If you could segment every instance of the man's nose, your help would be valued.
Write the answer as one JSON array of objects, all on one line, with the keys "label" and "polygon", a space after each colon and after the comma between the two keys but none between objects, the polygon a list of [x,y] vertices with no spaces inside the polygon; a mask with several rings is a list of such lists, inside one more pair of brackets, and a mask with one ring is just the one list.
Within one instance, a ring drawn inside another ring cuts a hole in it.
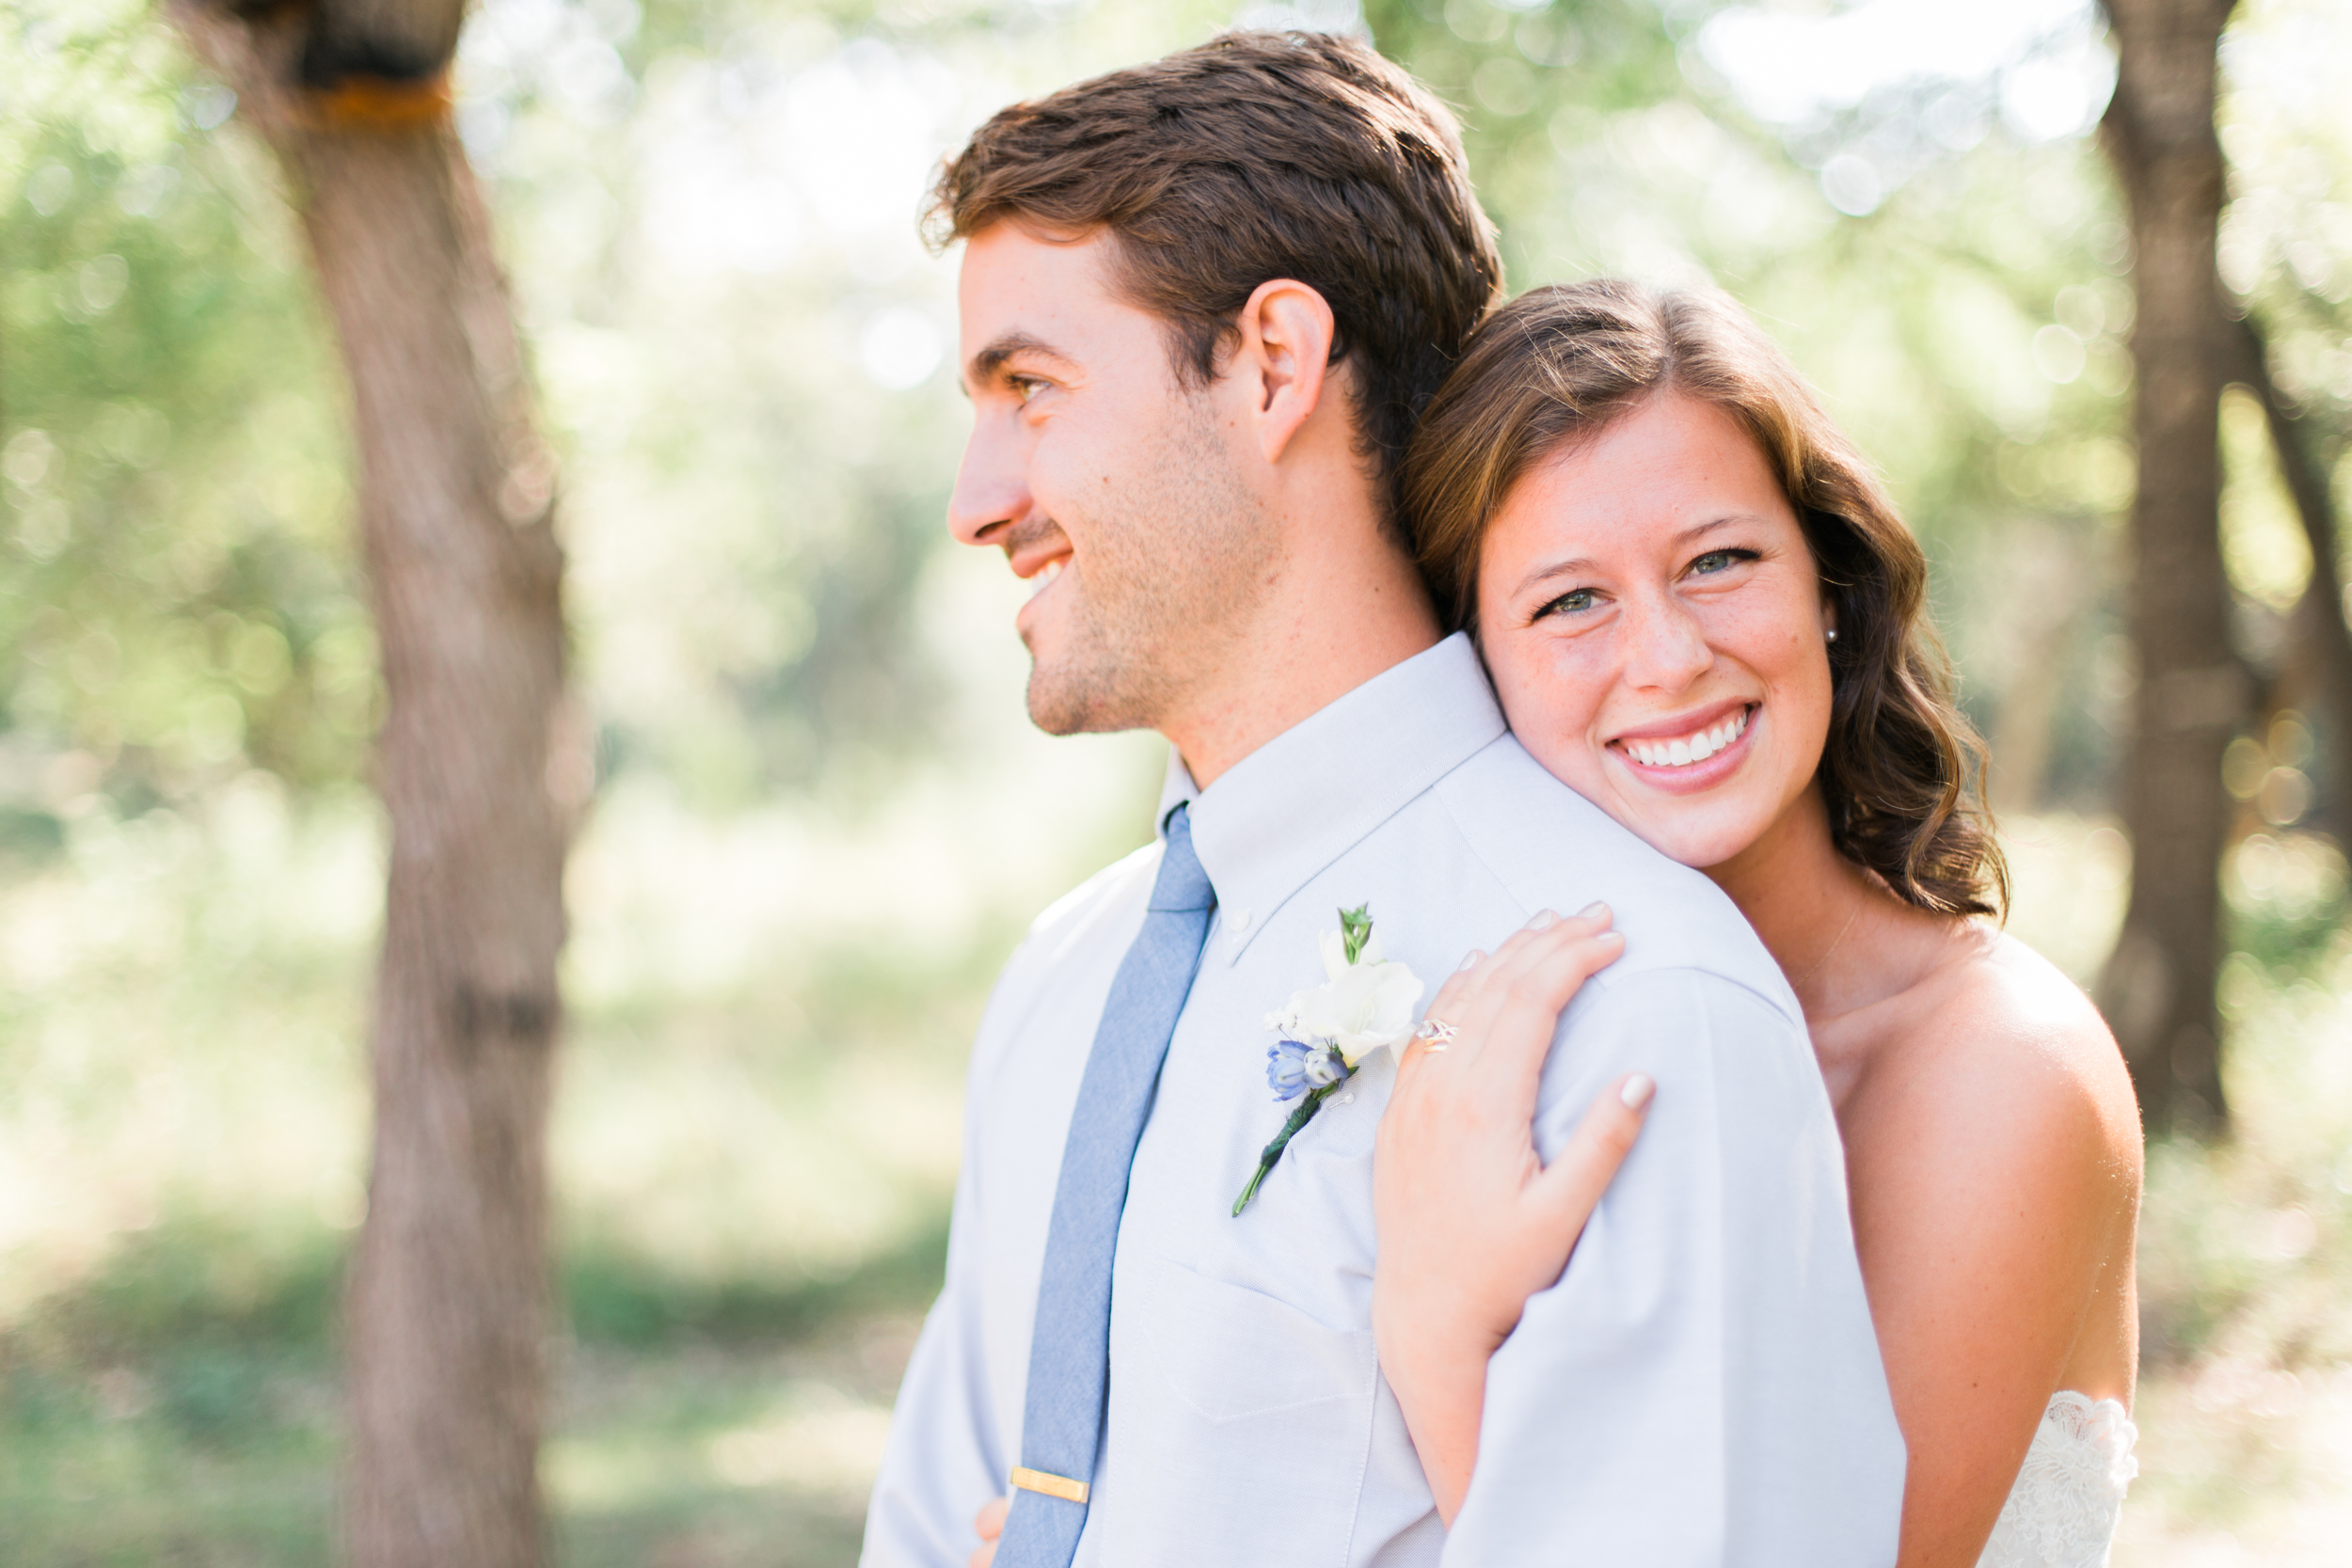
[{"label": "man's nose", "polygon": [[1630,597],[1624,605],[1621,623],[1624,657],[1624,678],[1638,688],[1679,692],[1711,666],[1714,657],[1698,622],[1672,593]]},{"label": "man's nose", "polygon": [[1031,505],[1023,444],[996,429],[983,417],[969,439],[949,500],[947,521],[952,535],[963,544],[981,546],[1001,546],[1005,534],[1026,515]]}]

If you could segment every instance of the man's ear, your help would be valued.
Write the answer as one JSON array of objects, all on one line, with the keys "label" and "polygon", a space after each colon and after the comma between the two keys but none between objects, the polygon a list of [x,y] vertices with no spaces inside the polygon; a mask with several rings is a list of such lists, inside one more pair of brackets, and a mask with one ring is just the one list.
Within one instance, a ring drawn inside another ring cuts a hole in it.
[{"label": "man's ear", "polygon": [[1338,382],[1327,374],[1336,325],[1331,309],[1320,293],[1296,279],[1273,279],[1258,286],[1235,321],[1239,340],[1226,373],[1251,397],[1261,450],[1267,463],[1277,463],[1329,391],[1336,392]]}]

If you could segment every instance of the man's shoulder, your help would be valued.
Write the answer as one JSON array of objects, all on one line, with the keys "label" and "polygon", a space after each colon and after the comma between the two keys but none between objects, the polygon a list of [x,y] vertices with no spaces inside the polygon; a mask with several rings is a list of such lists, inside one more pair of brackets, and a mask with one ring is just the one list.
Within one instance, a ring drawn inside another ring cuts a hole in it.
[{"label": "man's shoulder", "polygon": [[1130,900],[1147,896],[1156,874],[1165,844],[1156,838],[1099,870],[1048,905],[1032,922],[1027,940],[1052,943],[1086,927],[1111,909],[1124,909]]},{"label": "man's shoulder", "polygon": [[1110,928],[1136,924],[1156,875],[1164,846],[1156,838],[1101,869],[1048,905],[1034,920],[1006,966],[1002,975],[1007,981],[1034,969],[1051,969],[1095,944]]},{"label": "man's shoulder", "polygon": [[1158,869],[1163,846],[1156,839],[1098,871],[1041,911],[999,972],[976,1038],[973,1069],[977,1073],[997,1059],[1041,1006],[1079,993],[1097,994],[1106,990],[1115,968],[1138,927]]},{"label": "man's shoulder", "polygon": [[1607,903],[1628,943],[1626,953],[1600,976],[1603,986],[1659,970],[1685,970],[1726,979],[1790,1016],[1799,1016],[1784,977],[1739,910],[1708,877],[1664,856],[1545,769],[1513,736],[1503,735],[1441,780],[1435,791],[1470,853],[1529,912],[1547,908],[1569,914],[1597,900]]}]

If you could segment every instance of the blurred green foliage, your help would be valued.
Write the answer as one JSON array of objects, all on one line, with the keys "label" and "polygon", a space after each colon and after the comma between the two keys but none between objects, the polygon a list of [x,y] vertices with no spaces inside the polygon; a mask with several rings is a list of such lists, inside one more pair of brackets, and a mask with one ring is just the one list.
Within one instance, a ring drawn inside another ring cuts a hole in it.
[{"label": "blurred green foliage", "polygon": [[246,140],[218,130],[228,106],[135,3],[13,7],[0,24],[0,780],[20,845],[51,837],[25,816],[56,811],[103,785],[126,813],[185,797],[250,762],[309,785],[351,777],[374,715],[373,644],[347,567],[342,394],[265,160]]},{"label": "blurred green foliage", "polygon": [[[734,810],[781,786],[868,800],[935,742],[957,697],[913,591],[934,555],[960,414],[937,364],[952,324],[945,271],[911,242],[927,161],[996,100],[1204,32],[1227,13],[1177,7],[1143,22],[1080,6],[494,1],[472,23],[461,67],[466,137],[491,181],[566,470],[577,626],[610,773],[650,768],[709,810]],[[2010,759],[2009,800],[2101,803],[2131,670],[2110,610],[2128,483],[2125,238],[2101,159],[2081,128],[2011,113],[2022,89],[2099,57],[2089,12],[2059,3],[2004,53],[1913,78],[1774,80],[1771,51],[1838,19],[1666,0],[1375,0],[1365,15],[1375,40],[1458,106],[1515,285],[1603,272],[1723,283],[1781,336],[1890,482],[1937,558],[1936,592],[1973,708]],[[260,765],[302,788],[358,776],[378,704],[366,622],[353,590],[341,388],[274,171],[162,26],[133,0],[27,0],[1,71],[0,199],[8,215],[1,356],[0,836],[32,850],[57,842],[56,816],[101,785],[132,813]],[[2223,245],[2228,278],[2256,303],[2332,467],[2352,395],[2350,147],[2313,61],[2344,47],[2320,7],[2268,0],[2233,30],[2227,134],[2240,179]],[[2280,603],[2298,580],[2295,534],[2256,438],[2233,441],[2233,567],[2246,593],[2250,654],[2275,659]]]}]

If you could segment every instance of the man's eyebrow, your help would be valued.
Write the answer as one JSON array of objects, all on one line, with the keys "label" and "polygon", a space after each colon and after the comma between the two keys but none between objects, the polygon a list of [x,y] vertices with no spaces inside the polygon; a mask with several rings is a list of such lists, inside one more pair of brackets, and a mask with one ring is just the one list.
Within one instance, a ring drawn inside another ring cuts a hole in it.
[{"label": "man's eyebrow", "polygon": [[[1541,584],[1561,578],[1585,575],[1597,569],[1591,558],[1581,556],[1543,564],[1528,572],[1518,583],[1515,593],[1524,593]],[[1744,512],[1718,515],[1692,525],[1677,532],[1674,541],[1677,546],[1684,546],[1717,530],[1752,520]]]},{"label": "man's eyebrow", "polygon": [[966,380],[976,383],[993,379],[1010,358],[1025,354],[1045,356],[1065,365],[1073,363],[1068,356],[1041,340],[1025,332],[1012,332],[999,336],[975,353],[968,363]]}]

